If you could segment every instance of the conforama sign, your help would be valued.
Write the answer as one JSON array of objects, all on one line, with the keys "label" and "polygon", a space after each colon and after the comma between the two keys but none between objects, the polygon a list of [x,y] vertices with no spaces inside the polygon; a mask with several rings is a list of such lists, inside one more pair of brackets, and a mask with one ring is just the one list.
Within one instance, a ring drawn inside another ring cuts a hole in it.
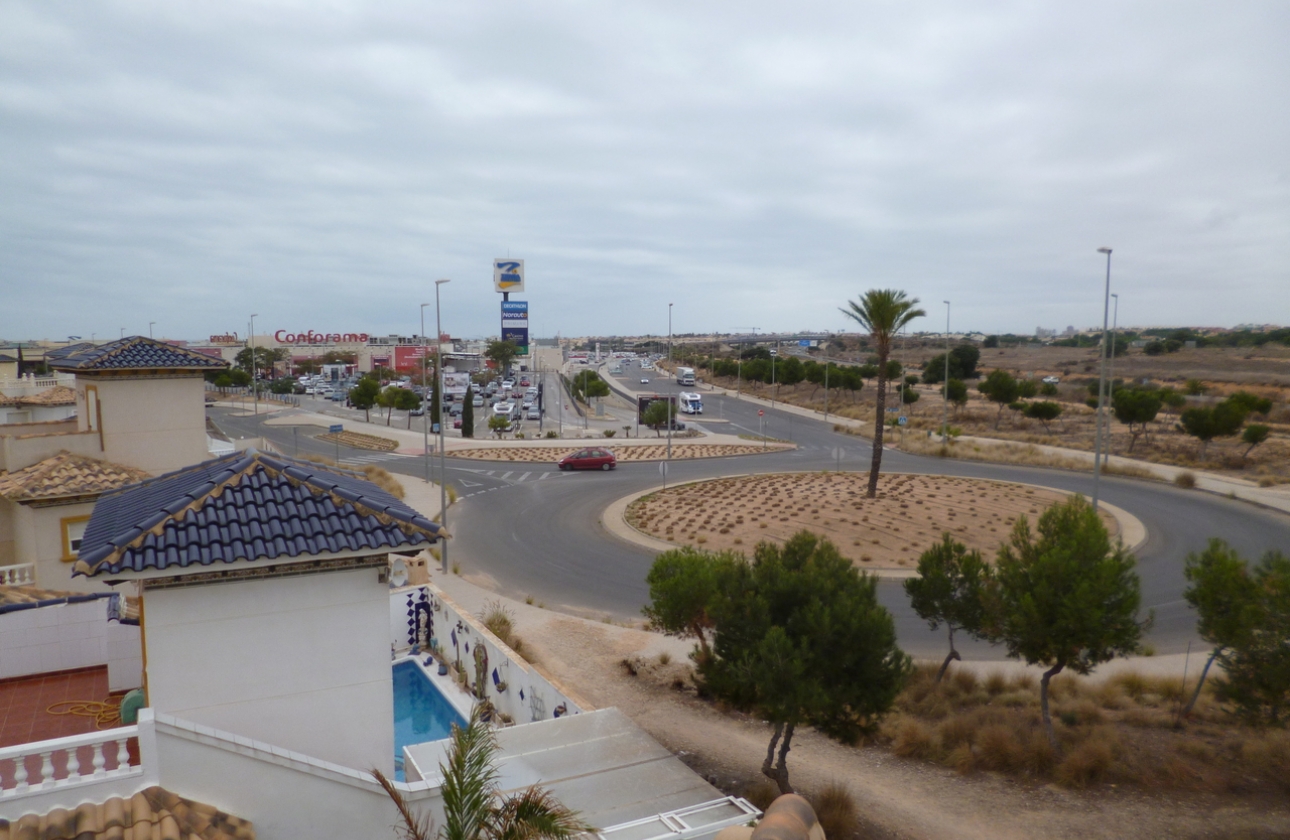
[{"label": "conforama sign", "polygon": [[283,344],[316,344],[339,343],[366,343],[369,339],[369,334],[363,333],[317,333],[311,330],[304,333],[290,333],[284,330],[279,330],[273,335],[276,342]]}]

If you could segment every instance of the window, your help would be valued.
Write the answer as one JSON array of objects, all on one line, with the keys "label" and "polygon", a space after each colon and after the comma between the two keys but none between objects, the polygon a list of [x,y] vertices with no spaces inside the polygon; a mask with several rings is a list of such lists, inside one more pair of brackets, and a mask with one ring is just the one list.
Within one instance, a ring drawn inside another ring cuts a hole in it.
[{"label": "window", "polygon": [[63,561],[68,562],[75,561],[90,517],[84,516],[66,518],[61,520],[63,543]]}]

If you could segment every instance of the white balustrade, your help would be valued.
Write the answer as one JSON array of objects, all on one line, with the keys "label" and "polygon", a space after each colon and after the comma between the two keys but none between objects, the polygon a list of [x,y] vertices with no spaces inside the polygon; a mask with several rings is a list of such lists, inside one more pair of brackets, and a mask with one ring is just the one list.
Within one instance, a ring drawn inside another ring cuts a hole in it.
[{"label": "white balustrade", "polygon": [[[88,784],[107,779],[144,773],[142,766],[130,764],[129,740],[138,737],[138,726],[130,726],[45,741],[0,748],[0,799],[68,786]],[[81,762],[76,750],[90,748],[93,773],[88,775],[80,773]],[[28,759],[39,757],[39,768],[32,777],[28,768]],[[109,770],[107,764],[109,755],[114,755],[116,766]]]},{"label": "white balustrade", "polygon": [[35,572],[35,563],[24,563],[6,566],[0,566],[0,585],[20,586],[25,585],[34,585],[36,581]]}]

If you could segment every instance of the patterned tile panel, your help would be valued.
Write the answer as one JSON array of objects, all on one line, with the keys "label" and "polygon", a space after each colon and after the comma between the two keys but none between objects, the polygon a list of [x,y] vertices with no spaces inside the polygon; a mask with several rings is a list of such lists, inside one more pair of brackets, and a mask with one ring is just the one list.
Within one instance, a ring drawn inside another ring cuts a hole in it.
[{"label": "patterned tile panel", "polygon": [[64,451],[57,455],[15,472],[0,474],[0,495],[13,501],[20,502],[95,495],[121,488],[149,478],[150,473],[130,467],[111,463]]}]

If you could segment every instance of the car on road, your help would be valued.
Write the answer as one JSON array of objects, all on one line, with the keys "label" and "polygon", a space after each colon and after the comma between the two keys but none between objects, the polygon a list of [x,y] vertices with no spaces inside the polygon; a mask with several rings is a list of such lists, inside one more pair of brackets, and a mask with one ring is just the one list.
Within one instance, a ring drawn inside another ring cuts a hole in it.
[{"label": "car on road", "polygon": [[515,381],[511,379],[507,379],[502,381],[501,387],[504,391],[508,391],[512,390],[515,386]]},{"label": "car on road", "polygon": [[482,407],[484,404],[484,400],[483,395],[475,394],[473,398],[472,403],[473,407]]},{"label": "car on road", "polygon": [[1043,384],[1057,384],[1061,381],[1059,377],[1050,375],[1043,378],[1042,381]]},{"label": "car on road", "polygon": [[541,420],[541,410],[536,406],[530,406],[528,410],[527,409],[526,419],[531,420]]},{"label": "car on road", "polygon": [[593,447],[572,452],[557,461],[557,467],[561,470],[586,469],[598,469],[606,471],[616,468],[616,458],[611,449]]},{"label": "car on road", "polygon": [[651,380],[648,378],[643,377],[641,378],[640,379],[640,383],[643,384],[649,384]]},{"label": "car on road", "polygon": [[461,429],[463,424],[463,419],[461,415],[454,415],[453,426],[454,429]]},{"label": "car on road", "polygon": [[424,408],[416,408],[409,411],[409,416],[417,417],[422,416],[426,413]]}]

